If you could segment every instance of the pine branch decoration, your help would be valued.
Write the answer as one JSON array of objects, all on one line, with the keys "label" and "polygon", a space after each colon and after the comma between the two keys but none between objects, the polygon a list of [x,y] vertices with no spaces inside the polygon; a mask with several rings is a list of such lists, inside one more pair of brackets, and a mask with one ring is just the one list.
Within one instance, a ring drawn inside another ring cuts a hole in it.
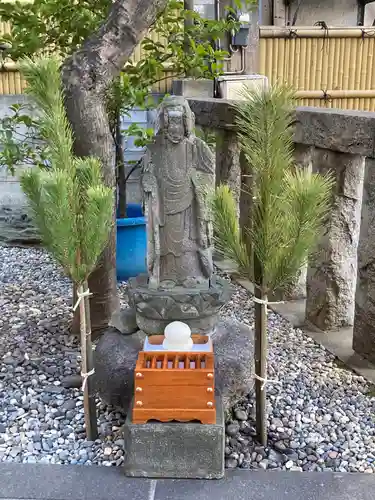
[{"label": "pine branch decoration", "polygon": [[86,432],[88,439],[93,440],[97,438],[97,429],[95,397],[89,377],[93,374],[90,316],[87,281],[107,243],[111,229],[114,206],[114,191],[104,185],[101,174],[101,165],[96,158],[76,158],[73,153],[73,135],[65,113],[64,102],[60,76],[60,60],[55,57],[34,60],[26,59],[21,63],[21,70],[28,83],[27,91],[39,111],[38,125],[41,138],[46,142],[50,157],[50,169],[46,170],[30,169],[21,176],[21,186],[28,199],[34,222],[38,227],[44,244],[76,285],[79,299],[82,369]]},{"label": "pine branch decoration", "polygon": [[267,305],[269,293],[292,282],[307,259],[321,232],[329,209],[333,182],[331,177],[314,174],[305,169],[295,167],[293,161],[293,91],[284,87],[272,87],[266,91],[251,91],[245,88],[242,94],[244,99],[236,103],[236,128],[241,148],[246,158],[249,171],[247,179],[252,179],[251,194],[252,198],[251,209],[245,228],[240,228],[234,198],[227,186],[219,186],[213,195],[211,203],[216,233],[216,245],[226,256],[236,262],[241,273],[255,284],[254,308],[255,340],[254,346],[256,407],[256,421],[258,438],[262,445],[267,446],[266,393],[265,386],[267,382]]}]

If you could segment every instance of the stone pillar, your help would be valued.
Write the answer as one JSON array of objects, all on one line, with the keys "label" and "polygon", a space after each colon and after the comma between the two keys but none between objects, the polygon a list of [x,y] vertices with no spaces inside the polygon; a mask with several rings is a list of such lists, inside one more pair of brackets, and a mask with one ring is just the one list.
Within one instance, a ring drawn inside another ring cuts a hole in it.
[{"label": "stone pillar", "polygon": [[375,225],[375,159],[366,159],[366,165],[363,195],[361,227],[358,250],[358,266],[357,283],[355,301],[355,316],[353,332],[353,349],[373,362],[375,362],[375,233],[374,229]]},{"label": "stone pillar", "polygon": [[239,213],[239,207],[241,184],[240,147],[236,133],[233,131],[225,130],[217,131],[216,152],[216,185],[227,184],[233,193],[238,207],[238,215]]},{"label": "stone pillar", "polygon": [[328,150],[316,149],[313,158],[313,170],[322,173],[331,171],[336,181],[332,195],[332,206],[325,230],[319,242],[317,254],[308,264],[307,283],[306,319],[319,328],[323,330],[335,329],[346,326],[353,325],[354,317],[354,304],[357,270],[357,250],[359,238],[365,160],[362,156],[339,153]]}]

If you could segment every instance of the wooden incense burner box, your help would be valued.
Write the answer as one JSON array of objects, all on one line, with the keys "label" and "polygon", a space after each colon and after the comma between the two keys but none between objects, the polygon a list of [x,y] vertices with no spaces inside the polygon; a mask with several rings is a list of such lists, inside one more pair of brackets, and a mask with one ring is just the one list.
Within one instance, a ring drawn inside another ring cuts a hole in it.
[{"label": "wooden incense burner box", "polygon": [[[216,418],[214,372],[214,353],[208,336],[192,335],[194,350],[189,352],[153,351],[140,351],[135,370],[135,395],[132,419],[135,424],[141,424],[151,420],[157,420],[163,422],[174,421],[187,422],[196,420],[204,424],[216,424]],[[149,344],[161,348],[165,336],[153,336],[148,339]],[[202,351],[198,346],[202,344]]]}]

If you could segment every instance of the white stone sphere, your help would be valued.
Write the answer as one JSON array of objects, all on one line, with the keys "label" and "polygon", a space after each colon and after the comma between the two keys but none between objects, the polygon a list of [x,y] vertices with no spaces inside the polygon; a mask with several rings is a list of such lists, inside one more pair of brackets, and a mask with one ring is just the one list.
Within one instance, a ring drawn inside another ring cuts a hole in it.
[{"label": "white stone sphere", "polygon": [[191,331],[190,327],[186,324],[182,322],[178,321],[174,321],[167,325],[164,331],[165,339],[163,343],[163,347],[168,350],[180,351],[181,350],[189,350],[193,347],[193,342],[191,338]]}]

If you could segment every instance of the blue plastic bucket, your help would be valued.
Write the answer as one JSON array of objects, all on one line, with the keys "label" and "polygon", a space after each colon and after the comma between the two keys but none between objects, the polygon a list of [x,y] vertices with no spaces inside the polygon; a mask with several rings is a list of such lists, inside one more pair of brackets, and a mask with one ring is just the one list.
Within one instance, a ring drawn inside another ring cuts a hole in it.
[{"label": "blue plastic bucket", "polygon": [[146,239],[146,221],[143,215],[141,205],[137,204],[127,204],[127,218],[117,218],[117,253],[116,258],[117,280],[124,281],[130,278],[146,272],[146,250],[147,246]]}]

